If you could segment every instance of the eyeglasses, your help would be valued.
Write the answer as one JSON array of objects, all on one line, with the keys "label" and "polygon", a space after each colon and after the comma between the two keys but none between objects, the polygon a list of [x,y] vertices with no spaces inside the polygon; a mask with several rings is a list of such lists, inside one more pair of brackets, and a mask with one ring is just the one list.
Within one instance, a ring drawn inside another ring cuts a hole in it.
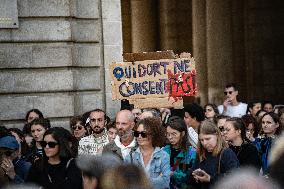
[{"label": "eyeglasses", "polygon": [[231,94],[235,91],[230,91],[226,92],[225,90],[224,95]]},{"label": "eyeglasses", "polygon": [[40,145],[44,148],[46,148],[47,144],[49,147],[50,148],[55,148],[56,144],[57,145],[59,144],[56,142],[52,142],[40,141]]},{"label": "eyeglasses", "polygon": [[138,131],[134,131],[134,137],[139,137],[140,134],[142,138],[146,138],[148,135],[146,131],[142,131],[140,132]]},{"label": "eyeglasses", "polygon": [[72,130],[76,130],[76,129],[80,130],[84,128],[83,127],[82,125],[74,125],[73,127],[72,125]]}]

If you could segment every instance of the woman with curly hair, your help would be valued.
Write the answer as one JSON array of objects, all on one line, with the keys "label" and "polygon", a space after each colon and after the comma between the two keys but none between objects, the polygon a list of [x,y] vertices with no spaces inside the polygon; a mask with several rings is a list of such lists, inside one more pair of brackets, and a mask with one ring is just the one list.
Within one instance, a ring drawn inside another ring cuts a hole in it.
[{"label": "woman with curly hair", "polygon": [[147,174],[154,188],[161,189],[169,188],[171,170],[170,167],[170,158],[168,154],[160,148],[164,144],[165,140],[165,135],[161,120],[158,118],[153,117],[149,117],[141,120],[135,125],[134,130],[134,136],[136,139],[138,144],[138,148],[136,150],[132,150],[125,160],[126,162],[141,166]]}]

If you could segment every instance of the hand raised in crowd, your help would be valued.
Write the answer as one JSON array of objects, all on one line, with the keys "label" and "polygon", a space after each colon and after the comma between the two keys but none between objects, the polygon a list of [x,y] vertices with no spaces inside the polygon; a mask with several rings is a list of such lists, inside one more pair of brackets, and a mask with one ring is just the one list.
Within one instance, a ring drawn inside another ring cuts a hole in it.
[{"label": "hand raised in crowd", "polygon": [[200,169],[195,169],[197,170],[194,170],[192,174],[194,178],[196,181],[197,182],[210,182],[210,178],[211,178],[209,174],[207,174],[204,170]]},{"label": "hand raised in crowd", "polygon": [[14,168],[14,166],[11,160],[7,158],[3,158],[1,165],[1,167],[5,172],[8,177],[13,180],[15,178],[16,174]]},{"label": "hand raised in crowd", "polygon": [[223,103],[224,111],[226,111],[228,106],[229,105],[230,105],[232,101],[231,100],[230,98],[226,98]]}]

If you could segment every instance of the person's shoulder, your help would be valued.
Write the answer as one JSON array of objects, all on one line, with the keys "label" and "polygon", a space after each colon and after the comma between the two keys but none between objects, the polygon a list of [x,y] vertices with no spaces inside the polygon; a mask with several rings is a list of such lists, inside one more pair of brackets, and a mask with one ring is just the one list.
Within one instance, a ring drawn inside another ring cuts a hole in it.
[{"label": "person's shoulder", "polygon": [[241,102],[240,101],[239,106],[242,107],[247,108],[248,104]]},{"label": "person's shoulder", "polygon": [[223,151],[222,153],[221,151],[222,155],[221,153],[222,157],[230,159],[231,158],[237,157],[236,156],[236,155],[232,149],[230,148],[225,148]]}]

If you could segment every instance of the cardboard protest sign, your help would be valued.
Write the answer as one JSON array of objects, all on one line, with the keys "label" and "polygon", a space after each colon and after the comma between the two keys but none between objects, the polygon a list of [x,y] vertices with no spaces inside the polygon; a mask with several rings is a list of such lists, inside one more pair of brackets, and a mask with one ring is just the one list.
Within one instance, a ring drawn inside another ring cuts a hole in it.
[{"label": "cardboard protest sign", "polygon": [[[184,96],[195,96],[197,91],[195,79],[196,75],[195,64],[194,60],[188,52],[180,56],[180,58],[170,59],[148,60],[128,62],[120,62],[111,64],[109,68],[112,82],[112,98],[118,100],[125,99],[132,100],[132,102],[138,102],[138,99],[152,99],[152,103],[156,98],[165,98],[169,101],[177,102],[179,100]],[[146,101],[151,103],[151,100]]]},{"label": "cardboard protest sign", "polygon": [[141,108],[139,109],[148,108],[172,108],[172,107],[176,109],[182,109],[183,107],[183,102],[182,98],[177,100],[172,98],[164,97],[162,98],[149,98],[137,99],[129,100],[129,103],[134,105],[134,108]]}]

